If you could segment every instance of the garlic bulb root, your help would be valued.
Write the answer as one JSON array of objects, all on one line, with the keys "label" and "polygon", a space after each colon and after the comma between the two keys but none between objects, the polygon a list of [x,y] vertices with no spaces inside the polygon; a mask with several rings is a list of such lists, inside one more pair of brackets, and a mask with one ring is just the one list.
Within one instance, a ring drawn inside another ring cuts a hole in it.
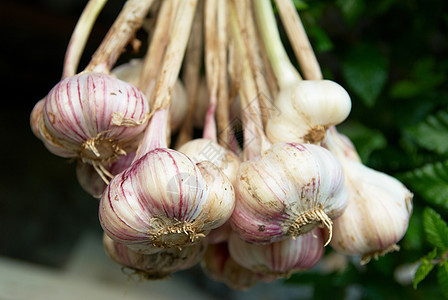
[{"label": "garlic bulb root", "polygon": [[360,265],[365,265],[370,262],[370,261],[373,257],[377,261],[379,257],[389,253],[392,252],[399,251],[400,249],[400,247],[396,244],[394,244],[384,249],[363,255],[361,258]]},{"label": "garlic bulb root", "polygon": [[299,215],[289,226],[288,234],[293,238],[295,238],[312,230],[318,225],[318,226],[327,228],[329,235],[327,240],[324,246],[327,246],[331,240],[332,234],[333,223],[332,221],[325,212],[322,205],[318,204],[315,208],[304,212]]}]

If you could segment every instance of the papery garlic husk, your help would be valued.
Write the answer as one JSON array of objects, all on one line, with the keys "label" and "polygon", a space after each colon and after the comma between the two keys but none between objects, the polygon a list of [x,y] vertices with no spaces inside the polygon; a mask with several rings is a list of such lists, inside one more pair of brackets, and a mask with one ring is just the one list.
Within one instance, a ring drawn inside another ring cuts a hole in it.
[{"label": "papery garlic husk", "polygon": [[269,243],[281,240],[287,237],[297,237],[319,226],[327,227],[330,233],[328,242],[331,238],[332,220],[340,216],[347,205],[348,194],[345,187],[341,165],[331,153],[322,147],[310,144],[275,143],[259,157],[242,163],[239,169],[237,182],[235,186],[236,204],[231,220],[232,226],[242,239],[254,243]]},{"label": "papery garlic husk", "polygon": [[255,273],[271,278],[289,278],[293,273],[310,269],[316,265],[322,257],[324,253],[324,242],[321,228],[315,228],[315,229],[294,239],[290,238],[269,244],[263,245],[259,245],[248,243],[242,240],[235,234],[231,234],[228,244],[230,254],[233,259],[239,264]]},{"label": "papery garlic husk", "polygon": [[[188,109],[188,102],[186,90],[181,80],[178,79],[174,86],[171,103],[169,111],[170,113],[170,129],[172,132],[176,132],[182,124],[186,116]],[[140,77],[143,67],[143,59],[134,59],[129,62],[116,67],[110,73],[120,79],[130,83],[138,87]],[[151,93],[155,84],[154,80],[150,85],[148,92]]]},{"label": "papery garlic husk", "polygon": [[112,240],[105,233],[103,236],[103,244],[106,254],[114,261],[126,267],[133,269],[137,275],[149,280],[160,279],[166,278],[171,274],[175,272],[187,269],[199,263],[203,256],[207,247],[205,243],[198,243],[188,247],[168,249],[151,254],[140,254],[130,249],[124,245]]},{"label": "papery garlic husk", "polygon": [[233,184],[235,183],[236,177],[241,160],[235,153],[231,151],[226,149],[217,143],[209,139],[199,138],[190,141],[186,143],[179,148],[179,151],[185,154],[191,158],[193,162],[198,163],[203,161],[207,161],[211,162],[220,168]]},{"label": "papery garlic husk", "polygon": [[210,230],[218,227],[227,221],[231,214],[234,206],[234,190],[229,180],[218,168],[209,162],[204,162],[196,165],[185,155],[174,150],[163,148],[158,148],[149,152],[134,162],[128,169],[114,177],[106,189],[100,201],[99,217],[102,226],[108,236],[117,241],[125,244],[129,247],[143,252],[145,247],[167,248],[188,246],[195,243],[204,237]]},{"label": "papery garlic husk", "polygon": [[208,246],[201,264],[202,269],[206,275],[216,281],[224,283],[231,288],[237,290],[247,290],[255,286],[259,281],[259,275],[238,264],[230,255],[227,242],[223,242],[218,244],[208,245]]},{"label": "papery garlic husk", "polygon": [[84,162],[90,163],[100,172],[103,165],[112,162],[128,152],[135,150],[146,126],[149,115],[149,106],[143,94],[135,87],[130,84],[105,74],[99,73],[83,73],[61,80],[49,93],[45,98],[43,105],[39,102],[36,106],[36,114],[41,108],[42,116],[36,117],[39,121],[39,137],[51,152],[62,157],[78,157]]},{"label": "papery garlic husk", "polygon": [[343,87],[333,81],[327,80],[301,80],[282,90],[278,93],[275,105],[279,113],[271,116],[267,122],[266,127],[266,134],[271,142],[291,142],[317,144],[325,138],[326,131],[330,126],[339,124],[347,118],[351,109],[351,101],[349,95]]},{"label": "papery garlic husk", "polygon": [[361,264],[367,264],[372,257],[376,258],[391,251],[399,250],[397,242],[402,239],[407,230],[410,217],[412,213],[412,202],[413,194],[398,180],[386,174],[372,169],[362,164],[353,146],[347,137],[337,132],[336,128],[331,128],[323,145],[338,157],[343,167],[349,198],[347,207],[342,216],[334,221],[333,239],[329,245],[339,252],[348,255],[362,255]]},{"label": "papery garlic husk", "polygon": [[132,152],[120,157],[115,161],[109,164],[103,166],[103,172],[101,173],[108,172],[107,177],[101,175],[103,174],[97,172],[93,166],[80,160],[78,160],[76,167],[76,176],[79,183],[83,190],[95,198],[99,199],[105,189],[110,178],[123,171],[130,166],[135,156],[135,152]]}]

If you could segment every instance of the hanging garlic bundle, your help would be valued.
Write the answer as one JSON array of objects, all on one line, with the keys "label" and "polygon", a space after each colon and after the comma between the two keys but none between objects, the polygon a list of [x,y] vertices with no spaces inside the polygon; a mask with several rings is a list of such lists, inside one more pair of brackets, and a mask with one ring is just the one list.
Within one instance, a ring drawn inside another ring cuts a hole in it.
[{"label": "hanging garlic bundle", "polygon": [[254,243],[270,243],[282,240],[288,237],[296,237],[306,233],[318,226],[326,226],[330,232],[329,242],[331,238],[332,219],[339,217],[342,213],[347,203],[347,196],[340,164],[330,152],[322,147],[310,144],[284,143],[277,143],[270,146],[262,131],[262,126],[258,104],[248,100],[257,98],[257,86],[253,79],[248,58],[244,59],[246,51],[243,43],[234,10],[232,16],[232,31],[242,59],[242,68],[240,98],[242,103],[245,134],[244,154],[247,160],[240,165],[235,189],[237,199],[235,209],[231,219],[232,226],[242,239]]},{"label": "hanging garlic bundle", "polygon": [[85,70],[79,74],[65,78],[56,85],[42,101],[38,103],[32,113],[31,119],[38,121],[38,137],[43,141],[45,146],[54,154],[64,157],[78,157],[84,162],[91,164],[103,178],[109,173],[104,166],[130,151],[135,150],[145,128],[149,112],[149,106],[143,94],[134,86],[107,74],[121,51],[144,18],[151,5],[152,1],[129,0],[124,7],[108,34]]},{"label": "hanging garlic bundle", "polygon": [[[196,0],[181,1],[178,10],[178,15],[170,42],[163,63],[153,96],[155,111],[138,151],[135,161],[128,169],[114,177],[101,198],[99,215],[101,224],[107,235],[113,239],[143,253],[154,250],[152,248],[168,248],[188,246],[202,239],[211,229],[219,227],[230,217],[234,204],[234,194],[232,185],[227,178],[216,166],[209,162],[202,162],[196,165],[190,158],[179,152],[167,148],[166,139],[169,98],[169,92],[175,81],[180,68],[181,60],[185,48],[195,9]],[[171,58],[177,55],[177,59]]]},{"label": "hanging garlic bundle", "polygon": [[346,119],[351,109],[351,102],[348,93],[338,84],[329,80],[301,80],[300,76],[290,61],[284,49],[278,32],[272,7],[269,0],[254,1],[256,15],[262,38],[279,87],[279,91],[274,103],[277,108],[281,113],[272,115],[266,125],[266,133],[271,142],[292,142],[317,144],[325,138],[326,129],[332,125],[338,124]]},{"label": "hanging garlic bundle", "polygon": [[228,244],[230,255],[237,263],[246,268],[271,280],[278,278],[288,278],[293,273],[306,270],[315,266],[323,256],[324,252],[324,245],[323,237],[320,227],[315,229],[294,239],[290,238],[281,241],[263,245],[250,244],[242,240],[235,234],[231,234]]},{"label": "hanging garlic bundle", "polygon": [[336,128],[330,128],[324,146],[336,155],[343,165],[346,184],[349,196],[348,205],[342,216],[334,221],[333,238],[330,245],[336,250],[347,255],[362,255],[361,264],[367,264],[371,259],[399,249],[396,243],[401,240],[406,232],[412,210],[412,193],[398,180],[386,174],[367,167],[353,157],[353,148],[346,144],[345,137],[338,133]]},{"label": "hanging garlic bundle", "polygon": [[118,263],[134,270],[136,274],[146,279],[163,279],[175,272],[187,269],[197,264],[202,258],[206,249],[205,243],[200,243],[180,249],[181,248],[174,248],[149,254],[141,254],[133,251],[124,245],[114,241],[105,234],[103,236],[103,244],[106,254],[114,261]]}]

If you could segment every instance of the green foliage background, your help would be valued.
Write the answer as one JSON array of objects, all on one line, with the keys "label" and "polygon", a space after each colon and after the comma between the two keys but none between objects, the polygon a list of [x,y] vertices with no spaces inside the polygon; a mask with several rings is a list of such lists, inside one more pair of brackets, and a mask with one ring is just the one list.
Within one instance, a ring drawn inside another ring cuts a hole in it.
[{"label": "green foliage background", "polygon": [[[448,20],[447,1],[353,0],[321,1],[295,1],[324,73],[325,78],[334,80],[344,86],[352,97],[353,107],[350,117],[338,128],[352,139],[366,165],[399,178],[414,194],[414,209],[407,234],[400,243],[401,251],[389,254],[368,264],[364,269],[352,264],[342,273],[327,275],[308,273],[293,276],[287,283],[309,283],[315,285],[315,299],[324,299],[330,295],[339,298],[350,297],[355,292],[357,298],[368,299],[441,299],[448,296],[448,227],[446,223],[448,219],[448,44],[447,36]],[[394,271],[400,266],[422,261],[413,284],[399,284],[394,277]]]}]

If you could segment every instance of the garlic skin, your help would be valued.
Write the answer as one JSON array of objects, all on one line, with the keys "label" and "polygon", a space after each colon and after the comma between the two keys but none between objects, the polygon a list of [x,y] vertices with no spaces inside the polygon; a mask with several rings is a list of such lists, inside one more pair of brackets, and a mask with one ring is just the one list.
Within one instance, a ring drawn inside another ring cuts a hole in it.
[{"label": "garlic skin", "polygon": [[[38,137],[42,139],[49,150],[55,154],[64,157],[78,157],[84,162],[90,163],[97,169],[105,163],[111,162],[130,151],[134,150],[145,128],[149,113],[149,106],[143,94],[135,87],[125,82],[108,75],[100,73],[83,73],[61,80],[49,93],[44,100],[41,117],[36,117],[39,121],[39,133]],[[36,106],[36,114],[41,108],[39,102]]]},{"label": "garlic skin", "polygon": [[151,254],[140,254],[130,249],[124,245],[114,241],[105,234],[103,236],[103,245],[106,253],[113,261],[135,270],[135,273],[148,280],[163,279],[167,277],[171,274],[178,271],[187,269],[199,263],[203,256],[207,246],[203,243],[200,243],[180,249],[179,248],[169,249]]},{"label": "garlic skin", "polygon": [[231,288],[237,290],[244,291],[249,289],[256,285],[259,282],[260,276],[235,262],[235,260],[230,256],[227,242],[223,242],[217,244],[209,245],[201,262],[202,269],[206,275],[216,281],[224,283]]},{"label": "garlic skin", "polygon": [[209,139],[199,138],[190,141],[186,143],[179,148],[179,151],[190,157],[196,164],[203,161],[209,161],[219,167],[222,171],[229,179],[234,185],[236,178],[239,166],[241,162],[240,158],[236,154],[231,151],[224,148],[217,143]]},{"label": "garlic skin", "polygon": [[236,204],[231,220],[232,227],[242,239],[252,243],[264,244],[282,240],[288,237],[297,237],[319,226],[324,226],[329,229],[331,238],[332,219],[339,217],[347,205],[348,195],[345,187],[341,165],[331,153],[322,147],[310,144],[276,143],[254,160],[246,161],[240,165],[237,182],[235,186]]},{"label": "garlic skin", "polygon": [[266,125],[266,135],[272,143],[281,142],[291,142],[317,144],[325,138],[326,131],[330,126],[339,124],[347,118],[351,109],[351,102],[350,97],[344,88],[335,82],[328,80],[302,80],[290,85],[286,89],[281,89],[276,98],[275,104],[280,113],[272,115],[269,119]]},{"label": "garlic skin", "polygon": [[353,145],[344,135],[338,133],[336,128],[331,128],[323,145],[337,156],[343,167],[349,198],[347,207],[342,216],[334,221],[333,239],[330,244],[336,251],[348,255],[362,255],[361,264],[367,264],[372,257],[376,259],[381,255],[400,249],[396,244],[406,233],[412,211],[412,202],[413,194],[398,180],[386,174],[372,169],[362,164]]},{"label": "garlic skin", "polygon": [[[172,98],[170,108],[169,110],[170,114],[170,127],[171,131],[175,132],[179,129],[183,122],[186,116],[188,109],[188,102],[186,90],[182,82],[178,79],[174,86]],[[138,87],[140,77],[143,67],[143,59],[134,59],[127,63],[123,64],[114,68],[110,73],[120,79],[130,83]],[[155,81],[150,83],[149,93],[148,98],[152,92],[154,88]]]},{"label": "garlic skin", "polygon": [[[216,166],[211,167],[212,163],[195,165],[186,155],[171,149],[163,148],[158,148],[149,152],[134,162],[131,167],[114,177],[104,192],[100,201],[99,218],[102,226],[107,235],[116,241],[123,243],[132,248],[138,248],[141,252],[145,247],[168,248],[188,246],[195,243],[204,237],[211,229],[221,226],[229,217],[233,210],[234,192],[229,181]],[[221,190],[214,190],[217,185]]]},{"label": "garlic skin", "polygon": [[237,263],[253,272],[274,280],[274,278],[289,278],[293,273],[310,269],[318,263],[324,254],[324,242],[322,233],[320,227],[315,229],[294,239],[290,238],[269,244],[263,245],[250,244],[242,240],[235,234],[231,234],[228,243],[229,251],[231,256]]}]

